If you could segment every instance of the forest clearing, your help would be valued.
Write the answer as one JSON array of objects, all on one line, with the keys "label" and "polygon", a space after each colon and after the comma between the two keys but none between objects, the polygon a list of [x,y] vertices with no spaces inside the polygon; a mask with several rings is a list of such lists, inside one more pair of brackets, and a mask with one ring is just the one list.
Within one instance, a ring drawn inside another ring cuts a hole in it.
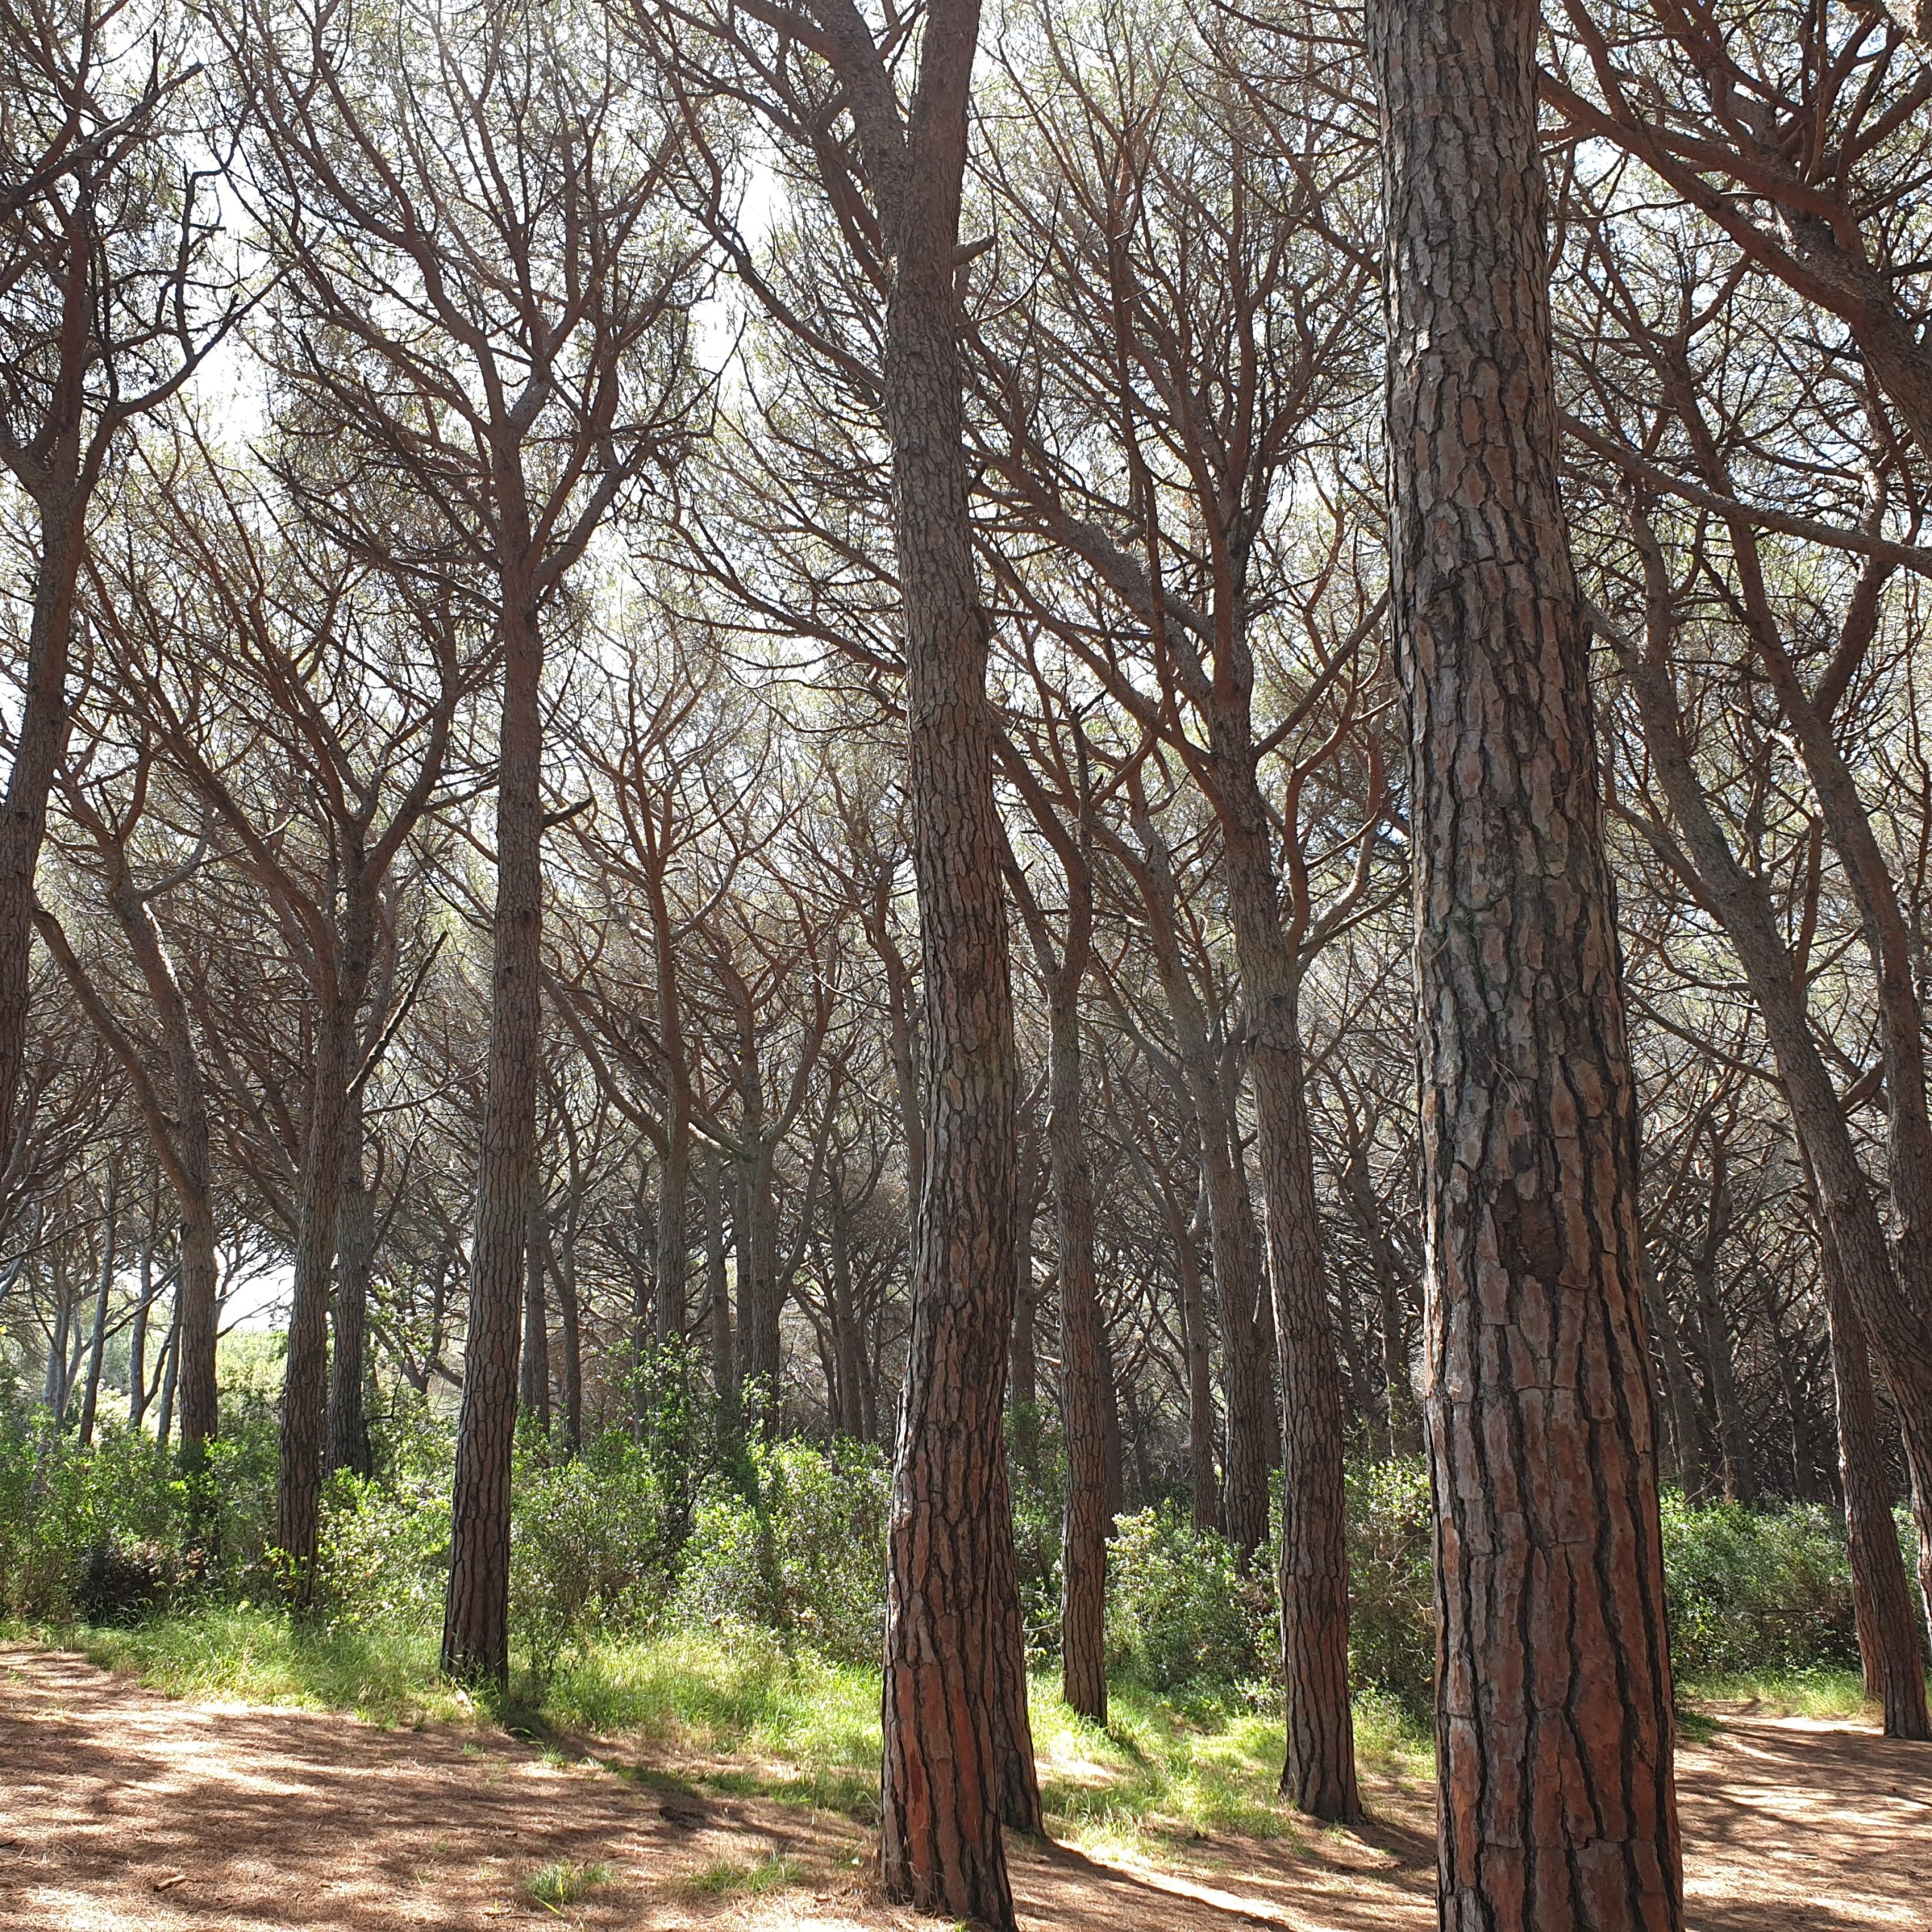
[{"label": "forest clearing", "polygon": [[[377,1731],[331,1715],[158,1697],[64,1653],[0,1648],[0,1724],[9,1727],[8,1791],[0,1817],[0,1915],[21,1932],[354,1932],[549,1923],[594,1928],[912,1928],[934,1921],[888,1906],[877,1896],[875,1835],[838,1811],[709,1790],[715,1761],[626,1750],[622,1740],[574,1738],[543,1751],[441,1726]],[[1688,1926],[1696,1932],[1918,1932],[1932,1920],[1932,1745],[1875,1741],[1869,1725],[1722,1708],[1717,1724],[1678,1761],[1685,1829]],[[1259,1924],[1306,1932],[1418,1932],[1434,1921],[1434,1832],[1427,1780],[1367,1774],[1367,1822],[1350,1831],[1309,1829],[1270,1840],[1190,1835],[1133,1857],[1035,1841],[1014,1848],[1014,1891],[1022,1926],[1078,1932],[1200,1932]],[[1068,1774],[1050,1750],[1041,1765],[1050,1785]]]}]

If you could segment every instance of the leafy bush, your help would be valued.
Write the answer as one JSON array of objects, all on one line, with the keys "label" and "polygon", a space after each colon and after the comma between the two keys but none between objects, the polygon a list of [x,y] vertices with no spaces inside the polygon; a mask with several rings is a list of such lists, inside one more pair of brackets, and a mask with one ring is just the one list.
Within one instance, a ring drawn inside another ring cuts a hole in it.
[{"label": "leafy bush", "polygon": [[1196,1531],[1177,1503],[1170,1503],[1120,1518],[1109,1550],[1107,1634],[1109,1666],[1151,1689],[1168,1690],[1191,1684],[1241,1684],[1267,1675],[1273,1646],[1274,1612],[1271,1593],[1264,1581],[1239,1574],[1230,1546],[1213,1531]]},{"label": "leafy bush", "polygon": [[510,1591],[512,1632],[526,1651],[534,1676],[546,1681],[565,1648],[583,1642],[592,1630],[623,1636],[641,1631],[669,1595],[673,1555],[671,1487],[645,1446],[614,1433],[600,1437],[579,1458],[552,1463],[537,1438],[525,1438],[513,1481]]},{"label": "leafy bush", "polygon": [[826,1451],[794,1440],[752,1446],[750,1495],[715,1481],[697,1506],[676,1601],[676,1614],[690,1623],[744,1622],[762,1626],[807,1643],[829,1657],[854,1661],[875,1660],[882,1653],[885,1591],[885,1538],[891,1481],[882,1452],[866,1445],[838,1442]]},{"label": "leafy bush", "polygon": [[1411,1721],[1428,1721],[1433,1703],[1435,1636],[1432,1583],[1432,1527],[1426,1464],[1418,1457],[1387,1462],[1356,1463],[1348,1472],[1347,1495],[1351,1594],[1350,1664],[1352,1683],[1390,1699]]},{"label": "leafy bush", "polygon": [[103,1626],[136,1624],[152,1611],[172,1590],[178,1574],[172,1552],[154,1542],[128,1543],[104,1537],[90,1546],[84,1558],[73,1593],[73,1608],[87,1622]]},{"label": "leafy bush", "polygon": [[1846,1547],[1841,1523],[1821,1506],[1795,1503],[1761,1512],[1731,1503],[1696,1506],[1673,1491],[1663,1498],[1663,1523],[1668,1607],[1674,1666],[1684,1676],[1856,1664],[1859,1661]]}]

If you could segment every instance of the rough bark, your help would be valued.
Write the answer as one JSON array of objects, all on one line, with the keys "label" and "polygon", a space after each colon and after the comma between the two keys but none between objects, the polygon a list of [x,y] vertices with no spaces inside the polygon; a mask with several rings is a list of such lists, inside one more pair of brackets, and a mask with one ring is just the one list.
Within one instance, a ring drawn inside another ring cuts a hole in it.
[{"label": "rough bark", "polygon": [[441,1650],[442,1669],[459,1680],[500,1684],[507,1680],[510,1489],[525,1248],[534,1149],[540,1039],[541,638],[535,601],[527,587],[505,583],[505,653],[497,804],[497,884],[492,936],[491,1008],[488,1075],[471,1261],[469,1315],[454,1480],[451,1559]]},{"label": "rough bark", "polygon": [[900,123],[884,69],[869,48],[862,136],[896,260],[886,305],[881,404],[892,461],[895,555],[903,605],[910,811],[922,970],[925,1174],[914,1223],[909,1366],[897,1446],[888,1547],[888,1601],[884,1693],[881,1870],[888,1897],[1009,1929],[1016,1923],[1001,1840],[1001,1791],[1025,1718],[1009,1699],[1001,1723],[1004,1616],[989,1597],[1010,1594],[1013,1569],[1001,1423],[1014,1275],[1015,1063],[990,716],[984,688],[988,639],[975,575],[967,494],[955,255],[967,138],[967,100],[979,23],[975,0],[941,0],[928,11],[909,118]]},{"label": "rough bark", "polygon": [[1537,139],[1537,11],[1515,0],[1381,0],[1370,14],[1385,164],[1392,602],[1399,670],[1408,698],[1426,1235],[1426,1433],[1436,1514],[1439,1918],[1455,1932],[1672,1932],[1682,1924],[1681,1860],[1672,1770],[1673,1718],[1638,1226],[1635,1094],[1626,1041],[1612,886],[1604,859],[1584,625],[1558,491],[1543,175]]}]

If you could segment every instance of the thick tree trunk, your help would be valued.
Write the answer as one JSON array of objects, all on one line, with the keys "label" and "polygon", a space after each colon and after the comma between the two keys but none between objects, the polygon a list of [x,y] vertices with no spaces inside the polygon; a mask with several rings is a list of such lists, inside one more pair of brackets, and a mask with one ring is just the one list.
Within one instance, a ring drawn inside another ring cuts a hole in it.
[{"label": "thick tree trunk", "polygon": [[377,1235],[376,1202],[365,1180],[362,1109],[359,1093],[349,1097],[348,1145],[344,1162],[346,1186],[339,1215],[328,1428],[328,1467],[365,1478],[373,1471],[364,1398],[368,1374],[368,1307]]},{"label": "thick tree trunk", "polygon": [[469,1324],[455,1471],[451,1568],[441,1656],[444,1672],[460,1680],[500,1685],[507,1680],[510,1491],[525,1242],[534,1152],[540,1029],[542,653],[539,618],[530,588],[505,583],[505,662],[497,808],[497,883],[494,915],[488,1067],[472,1254]]},{"label": "thick tree trunk", "polygon": [[1014,1277],[1015,1063],[1001,863],[1004,841],[994,799],[992,722],[984,688],[988,636],[977,592],[968,502],[955,263],[977,5],[958,0],[928,11],[905,147],[875,157],[897,243],[883,349],[882,414],[892,451],[895,552],[903,611],[912,845],[919,905],[924,1009],[925,1176],[914,1223],[908,1371],[897,1445],[888,1549],[888,1608],[883,1706],[881,1875],[888,1897],[1010,1931],[1015,1923],[1000,1833],[1026,1721],[1010,1685],[1014,1564],[1001,1424]]},{"label": "thick tree trunk", "polygon": [[1925,1649],[1921,1626],[1914,1611],[1896,1533],[1864,1331],[1844,1288],[1829,1231],[1820,1215],[1820,1257],[1832,1349],[1841,1481],[1857,1632],[1867,1697],[1881,1704],[1886,1736],[1921,1740],[1932,1737],[1926,1691]]},{"label": "thick tree trunk", "polygon": [[1071,1709],[1103,1724],[1107,1709],[1105,1643],[1107,1539],[1110,1531],[1101,1317],[1094,1265],[1094,1206],[1092,1178],[1081,1124],[1081,1070],[1076,993],[1063,971],[1048,1001],[1050,1089],[1047,1137],[1054,1198],[1060,1294],[1062,1423],[1068,1471],[1063,1519],[1061,1635],[1063,1694]]},{"label": "thick tree trunk", "polygon": [[1437,1520],[1438,1915],[1452,1932],[1674,1932],[1682,1923],[1681,1861],[1672,1768],[1674,1730],[1638,1211],[1636,1107],[1625,1035],[1612,886],[1604,859],[1584,627],[1558,490],[1543,176],[1537,137],[1537,9],[1509,0],[1380,0],[1370,12],[1385,162],[1392,601],[1399,667],[1409,700],[1426,1259],[1426,1430]]}]

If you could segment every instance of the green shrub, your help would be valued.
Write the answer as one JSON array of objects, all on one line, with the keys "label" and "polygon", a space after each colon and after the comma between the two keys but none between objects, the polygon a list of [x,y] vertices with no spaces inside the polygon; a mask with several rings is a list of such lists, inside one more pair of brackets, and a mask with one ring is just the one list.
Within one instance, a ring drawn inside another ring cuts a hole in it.
[{"label": "green shrub", "polygon": [[689,1623],[742,1623],[762,1626],[808,1644],[828,1657],[854,1662],[873,1660],[882,1654],[885,1591],[885,1537],[891,1481],[883,1454],[875,1447],[844,1441],[824,1451],[796,1440],[752,1445],[750,1495],[715,1480],[697,1504],[676,1599],[675,1615]]},{"label": "green shrub", "polygon": [[525,1438],[513,1481],[510,1594],[512,1634],[527,1654],[534,1676],[547,1681],[565,1648],[583,1643],[593,1631],[620,1637],[644,1630],[669,1595],[674,1554],[671,1487],[645,1447],[614,1432],[595,1440],[579,1458],[552,1463],[536,1438]]},{"label": "green shrub", "polygon": [[1275,1625],[1272,1595],[1264,1581],[1239,1574],[1230,1546],[1213,1531],[1197,1531],[1178,1505],[1171,1503],[1118,1519],[1109,1550],[1107,1629],[1109,1666],[1149,1688],[1164,1690],[1198,1684],[1238,1684],[1260,1678],[1269,1672]]},{"label": "green shrub", "polygon": [[1674,1666],[1682,1676],[1857,1664],[1858,1655],[1847,1552],[1841,1522],[1816,1505],[1791,1504],[1761,1512],[1731,1503],[1697,1506],[1673,1491],[1663,1497],[1663,1523],[1668,1607]]},{"label": "green shrub", "polygon": [[1408,1719],[1427,1723],[1433,1705],[1435,1635],[1432,1583],[1432,1522],[1426,1465],[1419,1456],[1394,1461],[1357,1463],[1348,1472],[1347,1495],[1351,1598],[1350,1679],[1358,1690],[1372,1690],[1392,1700]]}]

